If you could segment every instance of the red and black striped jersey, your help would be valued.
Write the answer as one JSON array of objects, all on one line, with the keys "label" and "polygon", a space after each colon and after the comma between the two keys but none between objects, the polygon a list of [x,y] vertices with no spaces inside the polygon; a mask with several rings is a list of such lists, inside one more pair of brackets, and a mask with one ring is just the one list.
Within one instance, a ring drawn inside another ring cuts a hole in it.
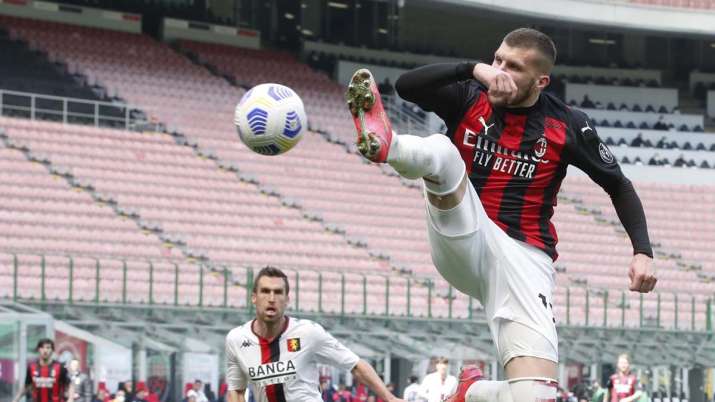
[{"label": "red and black striped jersey", "polygon": [[417,104],[426,110],[435,112],[446,122],[447,134],[458,149],[465,163],[469,178],[478,194],[488,216],[511,237],[535,246],[556,259],[557,233],[551,220],[557,201],[557,194],[570,164],[580,168],[611,195],[618,214],[631,237],[636,251],[652,255],[642,207],[629,180],[624,176],[615,157],[599,138],[594,126],[583,111],[571,108],[550,93],[542,92],[534,106],[522,108],[495,107],[488,100],[487,89],[470,76],[474,63],[431,65],[405,74],[395,84],[400,96]]},{"label": "red and black striped jersey", "polygon": [[38,359],[27,364],[27,368],[25,384],[31,386],[33,402],[63,402],[65,399],[65,391],[69,384],[70,380],[67,369],[60,363],[54,360],[46,365],[42,365]]}]

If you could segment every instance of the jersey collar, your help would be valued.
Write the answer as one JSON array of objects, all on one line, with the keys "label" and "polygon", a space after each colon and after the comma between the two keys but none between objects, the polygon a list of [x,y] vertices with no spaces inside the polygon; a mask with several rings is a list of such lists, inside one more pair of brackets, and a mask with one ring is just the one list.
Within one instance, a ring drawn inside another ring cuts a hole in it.
[{"label": "jersey collar", "polygon": [[[254,331],[254,327],[253,326],[256,320],[257,319],[253,319],[250,323],[250,330],[253,336],[255,336],[258,341],[261,342],[270,343],[269,340],[260,336]],[[281,331],[274,339],[270,340],[272,342],[280,338],[287,329],[289,325],[290,319],[290,317],[286,315],[285,320],[284,325]]]}]

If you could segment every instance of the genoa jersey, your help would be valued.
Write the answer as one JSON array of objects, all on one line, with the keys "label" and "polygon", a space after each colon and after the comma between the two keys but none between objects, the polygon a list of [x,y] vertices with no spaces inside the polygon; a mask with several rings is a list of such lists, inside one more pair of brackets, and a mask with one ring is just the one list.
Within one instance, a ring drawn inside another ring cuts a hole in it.
[{"label": "genoa jersey", "polygon": [[319,384],[318,362],[346,370],[351,370],[360,361],[357,356],[324,330],[321,326],[309,320],[286,317],[286,324],[281,334],[270,342],[256,335],[252,330],[253,320],[230,331],[226,338],[226,379],[229,390],[243,390],[250,384],[257,402],[322,402]]},{"label": "genoa jersey", "polygon": [[68,373],[65,367],[58,362],[53,360],[47,365],[42,365],[39,360],[28,363],[25,384],[31,386],[33,402],[63,402],[65,399],[65,391],[70,381]]},{"label": "genoa jersey", "polygon": [[604,188],[616,185],[625,179],[614,156],[598,137],[594,127],[583,112],[570,108],[550,93],[542,93],[534,106],[523,108],[497,108],[489,102],[485,88],[474,79],[455,83],[462,102],[457,107],[460,112],[456,119],[444,119],[448,124],[448,134],[458,149],[465,163],[469,178],[478,194],[488,216],[511,237],[528,243],[546,252],[555,260],[557,256],[555,247],[558,239],[551,220],[557,201],[556,197],[569,164],[579,167]]},{"label": "genoa jersey", "polygon": [[638,386],[638,382],[636,377],[634,374],[622,375],[617,373],[610,377],[608,385],[610,397],[610,402],[618,402],[625,398],[629,397],[635,394]]}]

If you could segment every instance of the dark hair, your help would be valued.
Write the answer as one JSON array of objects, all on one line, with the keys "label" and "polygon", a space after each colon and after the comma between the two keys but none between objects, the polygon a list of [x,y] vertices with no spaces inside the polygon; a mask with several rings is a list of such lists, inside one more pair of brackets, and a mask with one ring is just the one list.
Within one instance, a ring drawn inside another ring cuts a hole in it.
[{"label": "dark hair", "polygon": [[504,38],[504,42],[511,47],[535,49],[544,56],[544,63],[540,63],[545,72],[550,72],[556,61],[557,52],[556,47],[552,39],[547,35],[537,30],[529,28],[519,28],[508,33]]},{"label": "dark hair", "polygon": [[47,338],[43,338],[39,340],[36,347],[36,350],[38,350],[48,344],[50,345],[53,351],[55,350],[55,346],[53,341],[51,339]]},{"label": "dark hair", "polygon": [[414,375],[411,375],[409,378],[409,382],[410,384],[415,383],[418,381],[418,377]]},{"label": "dark hair", "polygon": [[289,286],[288,279],[285,273],[283,273],[280,269],[270,266],[266,266],[260,270],[258,274],[255,278],[253,284],[253,290],[252,288],[253,294],[257,292],[258,288],[257,288],[260,278],[264,277],[271,277],[282,278],[284,282],[286,295],[288,295],[289,291]]}]

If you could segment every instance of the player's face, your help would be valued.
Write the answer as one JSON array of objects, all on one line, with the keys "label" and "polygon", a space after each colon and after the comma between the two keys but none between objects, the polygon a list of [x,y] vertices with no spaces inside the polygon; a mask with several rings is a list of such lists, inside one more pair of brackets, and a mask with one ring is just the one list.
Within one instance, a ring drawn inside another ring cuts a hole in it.
[{"label": "player's face", "polygon": [[288,301],[285,286],[284,278],[263,276],[259,280],[256,291],[252,296],[253,303],[255,307],[257,319],[262,321],[271,323],[281,321]]},{"label": "player's face", "polygon": [[75,360],[71,360],[69,364],[69,371],[73,373],[75,373],[79,371],[79,361]]},{"label": "player's face", "polygon": [[448,365],[447,365],[443,363],[437,363],[436,366],[436,370],[439,374],[443,376],[444,375],[447,373]]},{"label": "player's face", "polygon": [[39,348],[38,347],[38,352],[40,359],[47,361],[50,359],[53,353],[53,349],[51,345],[49,344],[44,344],[44,345]]},{"label": "player's face", "polygon": [[618,367],[619,372],[624,373],[628,372],[630,365],[628,359],[624,358],[619,358],[617,365]]},{"label": "player's face", "polygon": [[536,93],[544,89],[549,84],[549,76],[544,74],[539,66],[540,55],[537,50],[533,49],[517,47],[512,47],[503,42],[495,53],[492,66],[501,70],[509,74],[514,81],[517,87],[517,94],[512,101],[497,106],[519,106]]}]

